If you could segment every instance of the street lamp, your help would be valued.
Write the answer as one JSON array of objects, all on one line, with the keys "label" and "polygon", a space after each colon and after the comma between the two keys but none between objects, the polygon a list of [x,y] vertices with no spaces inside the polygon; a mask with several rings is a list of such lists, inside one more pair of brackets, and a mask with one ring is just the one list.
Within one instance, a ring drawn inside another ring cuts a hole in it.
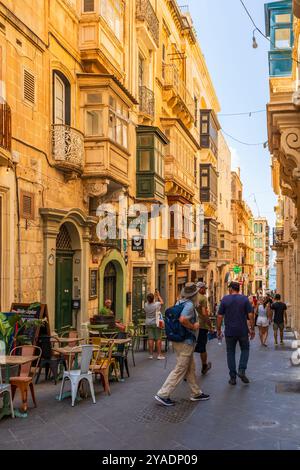
[{"label": "street lamp", "polygon": [[258,46],[255,35],[255,31],[258,29],[256,27],[253,31],[253,39],[252,37],[253,42],[252,46],[254,49],[258,48]]}]

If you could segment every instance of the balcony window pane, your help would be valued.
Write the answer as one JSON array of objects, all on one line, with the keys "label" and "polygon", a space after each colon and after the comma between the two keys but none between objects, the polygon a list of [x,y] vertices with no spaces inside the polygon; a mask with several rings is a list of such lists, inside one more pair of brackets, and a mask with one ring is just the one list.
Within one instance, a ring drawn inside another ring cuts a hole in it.
[{"label": "balcony window pane", "polygon": [[151,151],[147,150],[141,150],[140,153],[140,171],[150,171],[151,167]]},{"label": "balcony window pane", "polygon": [[277,24],[284,23],[290,23],[291,21],[291,15],[289,14],[278,14],[280,15],[275,15],[275,21]]},{"label": "balcony window pane", "polygon": [[98,110],[88,110],[86,113],[86,135],[91,136],[102,135],[102,111]]},{"label": "balcony window pane", "polygon": [[140,135],[138,139],[139,147],[148,147],[153,146],[153,136],[145,135]]},{"label": "balcony window pane", "polygon": [[115,131],[116,127],[115,122],[115,117],[114,113],[110,112],[109,115],[109,138],[115,141],[116,137],[115,136]]},{"label": "balcony window pane", "polygon": [[127,124],[125,123],[123,123],[123,127],[122,128],[123,132],[122,139],[123,137],[123,142],[122,144],[126,149],[128,145],[128,139],[127,134],[128,136]]},{"label": "balcony window pane", "polygon": [[275,47],[281,49],[290,48],[291,44],[291,33],[290,29],[286,28],[281,28],[283,29],[276,29],[275,32]]}]

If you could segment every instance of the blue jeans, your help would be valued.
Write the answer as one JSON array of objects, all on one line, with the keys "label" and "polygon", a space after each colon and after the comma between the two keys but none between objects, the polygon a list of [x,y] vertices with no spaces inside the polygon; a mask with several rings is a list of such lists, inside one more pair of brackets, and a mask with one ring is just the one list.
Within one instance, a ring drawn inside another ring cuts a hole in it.
[{"label": "blue jeans", "polygon": [[227,360],[230,376],[230,377],[235,378],[237,374],[236,367],[236,360],[235,356],[237,343],[239,342],[241,353],[239,365],[239,372],[243,373],[246,371],[248,362],[249,356],[250,345],[248,336],[241,337],[226,337],[227,356]]}]

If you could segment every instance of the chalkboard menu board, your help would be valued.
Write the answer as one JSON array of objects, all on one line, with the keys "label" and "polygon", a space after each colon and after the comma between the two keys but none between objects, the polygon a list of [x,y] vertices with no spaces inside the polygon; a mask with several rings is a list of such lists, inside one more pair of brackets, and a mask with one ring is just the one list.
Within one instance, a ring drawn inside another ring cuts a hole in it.
[{"label": "chalkboard menu board", "polygon": [[36,344],[38,337],[42,334],[50,336],[50,330],[48,314],[47,304],[43,304],[37,303],[33,304],[25,303],[13,303],[11,306],[11,311],[8,315],[19,315],[23,320],[27,320],[48,319],[42,326],[33,326],[27,329],[24,334],[32,344]]}]

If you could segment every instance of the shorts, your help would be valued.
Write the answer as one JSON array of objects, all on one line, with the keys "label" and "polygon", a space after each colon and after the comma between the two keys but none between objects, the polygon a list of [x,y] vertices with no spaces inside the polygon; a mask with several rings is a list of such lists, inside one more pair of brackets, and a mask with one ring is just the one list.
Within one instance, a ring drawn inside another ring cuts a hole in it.
[{"label": "shorts", "polygon": [[158,341],[156,340],[161,340],[162,333],[162,329],[159,328],[155,325],[150,325],[146,327],[146,331],[148,335],[148,339],[151,340]]},{"label": "shorts", "polygon": [[267,318],[258,316],[256,324],[258,325],[256,326],[267,327],[269,326],[269,322]]},{"label": "shorts", "polygon": [[279,328],[282,332],[284,329],[284,323],[279,323],[279,324],[274,322],[273,327],[273,328],[276,332]]},{"label": "shorts", "polygon": [[208,339],[208,330],[204,329],[199,329],[199,332],[197,341],[195,349],[196,354],[197,353],[206,353],[206,347]]}]

